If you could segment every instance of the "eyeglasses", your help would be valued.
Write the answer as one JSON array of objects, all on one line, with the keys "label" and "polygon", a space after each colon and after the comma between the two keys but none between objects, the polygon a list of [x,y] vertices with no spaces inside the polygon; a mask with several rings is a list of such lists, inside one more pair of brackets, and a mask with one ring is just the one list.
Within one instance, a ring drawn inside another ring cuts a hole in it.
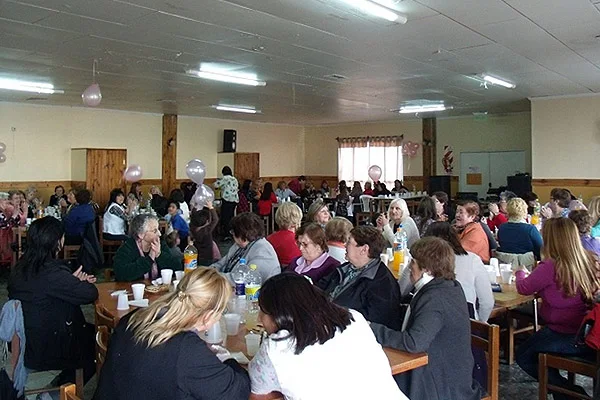
[{"label": "eyeglasses", "polygon": [[311,245],[313,245],[313,243],[309,242],[297,242],[297,244],[299,248],[302,247],[307,248]]}]

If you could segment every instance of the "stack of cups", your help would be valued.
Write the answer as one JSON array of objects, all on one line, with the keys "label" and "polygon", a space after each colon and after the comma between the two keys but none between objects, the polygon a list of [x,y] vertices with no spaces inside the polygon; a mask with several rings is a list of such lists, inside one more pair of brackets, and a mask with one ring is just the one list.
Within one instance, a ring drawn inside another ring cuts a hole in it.
[{"label": "stack of cups", "polygon": [[496,274],[497,277],[500,277],[499,262],[497,258],[491,258],[490,261],[490,266]]}]

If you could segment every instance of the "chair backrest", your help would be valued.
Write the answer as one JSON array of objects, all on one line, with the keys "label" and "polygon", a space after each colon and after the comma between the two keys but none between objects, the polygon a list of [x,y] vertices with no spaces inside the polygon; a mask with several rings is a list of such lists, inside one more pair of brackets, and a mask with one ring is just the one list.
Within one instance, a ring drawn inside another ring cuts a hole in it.
[{"label": "chair backrest", "polygon": [[96,339],[96,362],[97,376],[99,376],[102,367],[106,359],[107,354],[110,335],[108,326],[102,325],[97,326]]},{"label": "chair backrest", "polygon": [[60,400],[82,400],[82,398],[78,397],[76,394],[76,385],[74,384],[65,384],[60,387]]},{"label": "chair backrest", "polygon": [[477,320],[471,319],[471,342],[472,346],[485,350],[488,369],[487,384],[486,392],[491,400],[498,400],[499,378],[499,355],[500,329],[498,325],[491,325]]},{"label": "chair backrest", "polygon": [[102,215],[98,215],[98,240],[100,244],[100,245],[102,248],[104,244],[103,241],[103,217]]},{"label": "chair backrest", "polygon": [[362,195],[361,194],[360,199],[362,206],[362,211],[365,212],[371,212],[371,203],[370,203],[373,198],[372,196],[366,195]]},{"label": "chair backrest", "polygon": [[101,304],[95,304],[95,320],[96,326],[106,326],[110,332],[115,329],[116,323],[115,317],[111,316],[107,309]]}]

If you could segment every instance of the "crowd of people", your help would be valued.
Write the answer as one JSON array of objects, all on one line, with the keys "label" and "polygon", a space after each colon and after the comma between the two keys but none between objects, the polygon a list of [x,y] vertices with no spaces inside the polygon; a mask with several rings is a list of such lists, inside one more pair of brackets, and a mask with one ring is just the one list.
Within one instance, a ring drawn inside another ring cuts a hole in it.
[{"label": "crowd of people", "polygon": [[[545,207],[532,192],[521,198],[509,192],[502,193],[497,203],[483,204],[469,200],[452,205],[446,192],[424,195],[412,215],[404,198],[393,198],[387,210],[374,216],[372,224],[357,225],[352,222],[354,199],[372,189],[355,181],[350,189],[343,180],[333,190],[324,181],[317,196],[305,177],[278,183],[276,191],[268,181],[259,191],[250,180],[239,187],[228,166],[214,186],[221,189],[220,218],[212,202],[190,211],[182,191],[177,188],[167,200],[156,187],[151,189],[153,213],[134,212],[144,196],[136,185],[127,196],[119,188],[112,191],[104,215],[104,234],[107,239],[124,241],[112,261],[117,282],[158,278],[162,269],[182,270],[181,250],[192,241],[198,251],[199,268],[182,279],[176,291],[123,318],[112,336],[108,356],[99,379],[96,399],[165,398],[174,393],[184,393],[189,397],[246,399],[250,393],[264,394],[276,391],[290,398],[343,398],[479,399],[486,389],[475,377],[469,318],[488,321],[495,303],[485,266],[493,256],[514,265],[517,291],[523,294],[537,294],[542,300],[540,315],[545,326],[518,347],[517,364],[537,380],[538,354],[544,352],[590,357],[590,350],[575,344],[575,332],[600,289],[600,197],[594,197],[587,208],[564,189],[554,189]],[[74,200],[57,187],[52,204],[67,204],[62,222],[50,216],[34,220],[28,231],[28,247],[11,275],[8,297],[21,301],[29,344],[24,363],[28,368],[61,368],[60,382],[69,380],[75,367],[84,367],[88,379],[93,373],[93,329],[82,318],[80,305],[96,301],[95,277],[66,268],[57,258],[63,244],[76,241],[95,216],[89,190],[74,191]],[[242,260],[255,265],[263,283],[259,298],[260,320],[268,335],[246,372],[232,359],[221,362],[198,336],[222,318],[234,284],[232,274]],[[427,366],[392,377],[381,345],[412,353],[427,352],[429,359]],[[397,280],[380,256],[394,243],[398,228],[407,233],[407,261]],[[21,225],[31,203],[19,193],[0,203],[1,228]],[[212,235],[220,221],[223,234],[234,242],[221,258]],[[267,236],[263,216],[270,215],[274,203],[280,203],[274,217],[279,229]],[[59,333],[53,355],[38,342],[53,329]],[[549,382],[582,391],[555,371],[550,372]],[[158,217],[167,215],[171,231],[162,238]],[[363,376],[348,386],[358,358]],[[382,182],[373,182],[373,195],[389,193]],[[136,372],[140,363],[164,374]],[[409,191],[400,181],[395,182],[393,193]],[[76,320],[72,331],[54,325]]]}]

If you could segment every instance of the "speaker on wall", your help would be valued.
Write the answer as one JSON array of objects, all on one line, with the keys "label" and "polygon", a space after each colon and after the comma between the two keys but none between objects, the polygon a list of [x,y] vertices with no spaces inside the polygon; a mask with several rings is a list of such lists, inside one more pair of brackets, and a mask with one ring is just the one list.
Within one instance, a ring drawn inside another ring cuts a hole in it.
[{"label": "speaker on wall", "polygon": [[235,130],[225,129],[224,131],[223,142],[223,152],[227,152],[231,153],[236,151],[236,141],[237,131]]},{"label": "speaker on wall", "polygon": [[527,174],[519,174],[514,176],[507,176],[507,180],[508,190],[512,191],[518,196],[522,197],[526,193],[532,191],[531,176]]},{"label": "speaker on wall", "polygon": [[430,176],[429,181],[429,185],[428,192],[431,196],[434,193],[439,191],[444,192],[450,197],[451,191],[451,176],[444,175],[442,176]]}]

